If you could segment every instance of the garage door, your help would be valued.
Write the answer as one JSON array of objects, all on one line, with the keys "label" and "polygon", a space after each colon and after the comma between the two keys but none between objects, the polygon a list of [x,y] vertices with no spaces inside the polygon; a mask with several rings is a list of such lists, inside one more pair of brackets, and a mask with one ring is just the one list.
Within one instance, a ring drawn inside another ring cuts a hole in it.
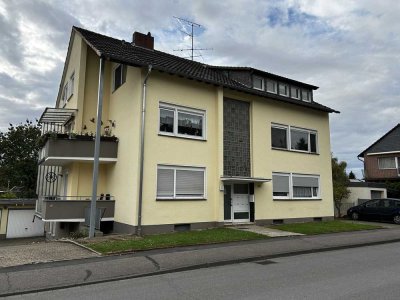
[{"label": "garage door", "polygon": [[44,222],[36,217],[33,223],[32,221],[34,217],[35,210],[17,210],[9,210],[6,238],[14,238],[27,237],[44,236]]}]

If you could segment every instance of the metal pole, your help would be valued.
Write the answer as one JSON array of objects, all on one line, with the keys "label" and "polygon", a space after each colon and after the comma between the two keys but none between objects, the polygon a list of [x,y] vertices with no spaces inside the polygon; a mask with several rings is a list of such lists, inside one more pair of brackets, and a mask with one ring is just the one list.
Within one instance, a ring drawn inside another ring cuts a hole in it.
[{"label": "metal pole", "polygon": [[140,169],[139,190],[138,213],[138,220],[137,235],[141,237],[142,231],[142,212],[143,190],[143,185],[144,163],[144,151],[145,129],[145,121],[146,99],[146,91],[147,81],[152,69],[152,65],[149,65],[147,74],[145,78],[143,83],[142,104],[142,113],[141,128],[140,163]]},{"label": "metal pole", "polygon": [[192,47],[191,51],[192,57],[192,62],[194,58],[194,37],[193,22],[191,25],[191,35],[192,33],[191,37],[191,41],[192,45],[191,49]]},{"label": "metal pole", "polygon": [[89,238],[93,238],[95,234],[96,208],[97,192],[99,165],[100,145],[101,127],[102,111],[103,99],[104,73],[104,65],[105,63],[104,58],[100,58],[99,76],[98,91],[97,114],[96,124],[95,147],[94,153],[93,172],[92,195],[91,199],[90,212]]}]

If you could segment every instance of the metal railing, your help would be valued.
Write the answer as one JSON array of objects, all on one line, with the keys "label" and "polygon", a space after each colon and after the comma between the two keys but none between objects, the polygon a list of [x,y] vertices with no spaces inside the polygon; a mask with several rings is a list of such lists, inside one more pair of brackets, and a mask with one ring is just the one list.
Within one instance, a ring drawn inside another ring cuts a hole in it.
[{"label": "metal railing", "polygon": [[[91,196],[77,196],[79,195],[71,196],[62,196],[58,195],[56,196],[43,196],[44,200],[77,200],[84,201],[88,200],[89,201],[91,200]],[[101,194],[97,196],[97,200],[115,200],[115,197],[109,194]]]}]

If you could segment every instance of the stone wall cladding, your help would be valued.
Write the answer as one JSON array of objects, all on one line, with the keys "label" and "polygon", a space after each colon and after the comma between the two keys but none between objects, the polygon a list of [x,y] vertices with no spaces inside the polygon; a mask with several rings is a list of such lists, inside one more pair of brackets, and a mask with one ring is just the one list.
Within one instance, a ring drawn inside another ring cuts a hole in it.
[{"label": "stone wall cladding", "polygon": [[251,176],[250,155],[250,119],[249,112],[250,104],[243,101],[234,100],[225,98],[224,101],[223,115],[224,129],[224,175],[231,176]]}]

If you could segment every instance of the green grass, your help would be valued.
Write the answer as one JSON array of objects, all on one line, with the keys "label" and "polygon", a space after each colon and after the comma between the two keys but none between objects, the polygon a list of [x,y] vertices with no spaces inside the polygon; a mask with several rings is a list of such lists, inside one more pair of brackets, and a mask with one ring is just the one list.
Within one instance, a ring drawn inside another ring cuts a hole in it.
[{"label": "green grass", "polygon": [[97,242],[86,243],[85,245],[103,254],[107,254],[132,251],[137,250],[144,250],[185,246],[205,244],[210,244],[227,242],[248,240],[263,239],[267,238],[266,236],[255,233],[232,229],[226,228],[217,228],[205,230],[181,232],[146,236],[142,238],[132,237],[122,240],[112,240]]},{"label": "green grass", "polygon": [[354,222],[345,222],[337,220],[333,221],[315,222],[286,224],[278,225],[271,227],[277,229],[291,232],[300,233],[308,235],[315,235],[319,234],[332,233],[343,232],[365,230],[378,229],[382,228],[381,226],[362,224]]}]

